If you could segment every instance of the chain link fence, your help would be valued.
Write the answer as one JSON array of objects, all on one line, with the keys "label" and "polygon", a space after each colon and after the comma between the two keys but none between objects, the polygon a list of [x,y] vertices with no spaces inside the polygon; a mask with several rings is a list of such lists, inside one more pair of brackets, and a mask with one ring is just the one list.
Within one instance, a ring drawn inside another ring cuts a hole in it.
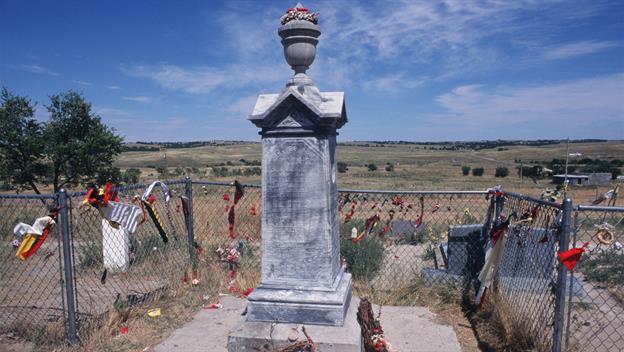
[{"label": "chain link fence", "polygon": [[[153,210],[159,220],[158,224],[150,216],[146,216],[145,221],[132,233],[122,227],[109,223],[95,207],[81,205],[86,192],[72,193],[68,195],[69,223],[75,296],[75,309],[78,327],[85,328],[92,321],[113,309],[123,316],[132,306],[155,300],[167,291],[173,292],[181,285],[189,267],[188,242],[187,230],[180,197],[186,193],[184,181],[165,182],[173,195],[167,203],[162,190],[157,187],[150,193],[154,195]],[[117,188],[120,203],[130,204],[140,208],[142,195],[148,185],[141,184]]]},{"label": "chain link fence", "polygon": [[[564,340],[571,350],[620,350],[622,319],[621,270],[611,270],[605,262],[621,266],[621,217],[624,213],[580,206],[575,213],[573,247],[584,240],[592,243],[572,276],[557,261],[557,253],[568,248],[571,203],[555,204],[512,193],[495,202],[484,192],[459,191],[411,192],[359,190],[339,190],[340,246],[344,264],[355,280],[354,292],[399,292],[417,281],[429,286],[446,285],[464,289],[473,283],[483,265],[489,231],[513,214],[516,218],[508,229],[501,262],[496,273],[492,291],[499,310],[506,310],[507,324],[531,337],[520,341],[520,348],[560,351]],[[158,226],[150,216],[133,234],[110,225],[96,208],[81,206],[85,192],[40,196],[0,195],[0,223],[3,238],[0,255],[0,329],[16,331],[37,330],[59,339],[66,338],[71,342],[99,317],[156,299],[167,292],[174,292],[200,270],[210,273],[210,285],[233,290],[256,286],[260,282],[262,195],[260,186],[246,185],[242,197],[234,184],[187,180],[166,182],[174,195],[168,203],[159,188],[152,193],[155,197],[153,210],[160,221]],[[17,222],[31,222],[56,206],[61,208],[59,223],[36,255],[24,261],[15,258],[15,249],[11,247],[12,229]],[[120,202],[140,206],[139,199],[147,184],[118,187]],[[596,226],[606,222],[613,225],[614,241],[608,246],[597,242]],[[44,329],[32,329],[37,323]]]},{"label": "chain link fence", "polygon": [[569,278],[577,285],[569,289],[567,302],[567,312],[566,351],[624,351],[624,222],[624,207],[580,206],[575,209],[571,242],[573,247],[581,247],[587,243],[585,251]]},{"label": "chain link fence", "polygon": [[559,351],[561,347],[562,318],[561,314],[566,272],[558,265],[557,254],[561,249],[567,249],[567,233],[564,229],[569,223],[570,203],[556,204],[513,193],[505,193],[504,197],[500,197],[496,202],[496,213],[493,223],[494,229],[506,220],[509,224],[506,235],[498,239],[505,242],[494,282],[492,300],[505,327],[512,335],[513,342],[519,350]]},{"label": "chain link fence", "polygon": [[[392,291],[408,285],[424,272],[429,283],[452,283],[463,277],[463,271],[474,266],[467,263],[466,253],[471,253],[472,239],[479,241],[489,203],[485,198],[486,192],[399,192],[348,190],[339,190],[340,238],[341,252],[346,262],[347,270],[351,272],[358,283],[382,291]],[[260,278],[261,240],[261,189],[256,186],[246,186],[244,195],[236,206],[232,239],[229,234],[229,215],[234,189],[232,185],[220,183],[195,181],[193,186],[195,242],[208,253],[215,253],[220,249],[243,248],[238,265],[238,274],[247,273],[254,278],[247,284],[255,286]],[[446,242],[449,232],[454,236],[454,241],[447,247]],[[352,238],[353,233],[357,233],[356,239]],[[230,270],[226,265],[222,270]]]},{"label": "chain link fence", "polygon": [[0,195],[0,332],[14,331],[32,340],[38,341],[51,340],[62,340],[65,335],[65,305],[62,280],[63,264],[58,226],[53,228],[47,239],[36,254],[27,260],[21,260],[16,257],[16,244],[12,243],[15,238],[12,231],[17,223],[32,225],[35,219],[47,215],[49,210],[56,206],[55,197],[48,195]]}]

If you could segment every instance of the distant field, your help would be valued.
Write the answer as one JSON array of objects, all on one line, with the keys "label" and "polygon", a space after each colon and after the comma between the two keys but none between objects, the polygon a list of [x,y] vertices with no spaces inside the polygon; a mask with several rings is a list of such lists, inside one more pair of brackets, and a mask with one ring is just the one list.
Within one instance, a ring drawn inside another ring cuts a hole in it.
[{"label": "distant field", "polygon": [[[452,151],[448,150],[431,150],[432,145],[396,144],[369,144],[368,148],[360,142],[338,146],[338,160],[348,164],[348,171],[338,175],[339,187],[346,188],[399,190],[440,190],[444,189],[465,190],[481,190],[500,183],[507,189],[534,195],[539,195],[544,187],[553,187],[548,180],[539,180],[537,184],[530,179],[520,180],[516,172],[517,160],[523,160],[526,166],[533,163],[565,158],[566,152],[566,142],[542,146],[506,146],[502,148]],[[137,168],[142,170],[141,178],[147,180],[160,177],[155,167],[166,167],[169,173],[168,178],[176,177],[175,168],[196,168],[191,176],[197,178],[228,181],[234,178],[251,183],[260,183],[260,176],[239,176],[217,177],[212,171],[212,167],[224,167],[229,170],[250,168],[249,162],[261,160],[261,145],[257,143],[242,143],[150,151],[134,151],[124,152],[115,164],[122,169]],[[624,159],[624,140],[603,142],[575,143],[570,144],[570,152],[581,153],[583,158],[600,159]],[[582,187],[570,189],[574,200],[587,202],[601,192],[607,190],[609,186],[603,187]],[[471,176],[463,176],[460,169],[464,165],[473,167],[482,167],[486,170],[482,177]],[[495,167],[504,166],[509,168],[510,175],[505,178],[494,178]],[[387,162],[395,165],[393,173],[383,170]],[[368,171],[367,164],[376,164],[378,171]],[[621,200],[617,204],[624,204]]]}]

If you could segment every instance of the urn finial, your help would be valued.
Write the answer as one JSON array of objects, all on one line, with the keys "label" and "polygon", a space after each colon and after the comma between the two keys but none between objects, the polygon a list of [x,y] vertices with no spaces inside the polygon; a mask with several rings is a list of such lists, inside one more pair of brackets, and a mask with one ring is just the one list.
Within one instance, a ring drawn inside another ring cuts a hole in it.
[{"label": "urn finial", "polygon": [[295,72],[295,75],[304,74],[313,62],[316,54],[316,46],[321,32],[318,26],[318,14],[310,11],[298,2],[295,7],[288,9],[286,13],[281,17],[281,26],[278,31],[279,36],[283,39],[281,42],[284,48],[284,55],[287,62]]}]

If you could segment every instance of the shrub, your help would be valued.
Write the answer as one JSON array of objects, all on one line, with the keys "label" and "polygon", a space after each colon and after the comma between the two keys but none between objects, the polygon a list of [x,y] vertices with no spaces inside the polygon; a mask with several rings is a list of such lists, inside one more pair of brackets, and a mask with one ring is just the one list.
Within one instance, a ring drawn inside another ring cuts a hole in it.
[{"label": "shrub", "polygon": [[337,169],[339,173],[346,173],[347,169],[348,171],[348,167],[347,163],[343,162],[337,162]]},{"label": "shrub", "polygon": [[508,176],[509,172],[509,171],[507,167],[497,167],[495,171],[495,177],[501,177],[503,178]]},{"label": "shrub", "polygon": [[368,171],[375,171],[377,170],[377,166],[374,164],[369,164],[368,166],[367,164]]},{"label": "shrub", "polygon": [[580,270],[584,273],[587,280],[590,281],[615,285],[624,285],[624,254],[610,248],[609,250],[600,252],[596,255],[585,260],[581,260],[579,263]]},{"label": "shrub", "polygon": [[139,180],[141,172],[139,169],[133,168],[129,168],[122,173],[122,181],[127,184],[135,184],[139,182]]},{"label": "shrub", "polygon": [[471,168],[468,166],[462,166],[462,174],[465,176],[469,175]]},{"label": "shrub", "polygon": [[414,230],[415,229],[406,229],[397,233],[393,228],[393,233],[394,239],[396,244],[404,244],[415,245],[419,244],[424,243],[428,241],[428,237],[427,228],[425,224],[418,229]]},{"label": "shrub", "polygon": [[394,165],[391,163],[387,163],[385,167],[385,171],[389,172],[393,172],[394,170]]},{"label": "shrub", "polygon": [[158,171],[159,177],[163,178],[167,177],[168,173],[166,168],[161,166],[160,166],[156,168],[157,173]]},{"label": "shrub", "polygon": [[384,256],[384,246],[382,240],[375,236],[367,236],[358,243],[352,243],[349,238],[345,238],[341,239],[340,248],[341,255],[345,258],[347,268],[355,280],[372,280],[381,267]]},{"label": "shrub", "polygon": [[477,168],[473,168],[472,171],[473,176],[482,176],[484,172],[484,168],[483,167],[479,167]]}]

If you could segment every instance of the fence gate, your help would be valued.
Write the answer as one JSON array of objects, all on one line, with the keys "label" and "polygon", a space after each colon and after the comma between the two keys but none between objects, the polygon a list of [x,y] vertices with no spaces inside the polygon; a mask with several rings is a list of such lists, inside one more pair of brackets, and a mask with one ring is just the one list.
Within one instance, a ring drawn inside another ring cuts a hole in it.
[{"label": "fence gate", "polygon": [[567,291],[566,351],[624,351],[624,247],[624,207],[579,206],[575,209],[571,247],[579,247],[588,242],[586,250],[574,270],[569,276]]}]

